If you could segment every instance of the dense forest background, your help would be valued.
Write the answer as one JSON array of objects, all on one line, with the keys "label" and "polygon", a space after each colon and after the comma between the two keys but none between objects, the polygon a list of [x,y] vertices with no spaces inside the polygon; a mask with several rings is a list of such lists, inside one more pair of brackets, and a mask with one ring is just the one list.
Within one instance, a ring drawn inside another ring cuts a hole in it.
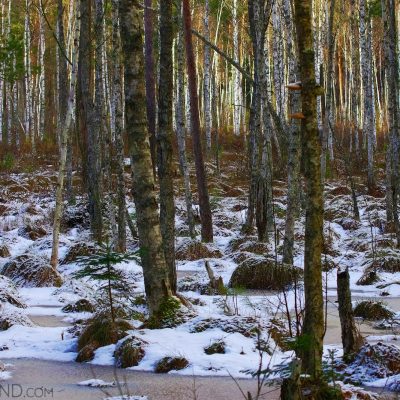
[{"label": "dense forest background", "polygon": [[[333,391],[327,387],[324,339],[342,342],[340,358],[346,365],[347,376],[358,375],[353,364],[371,350],[353,316],[365,318],[365,308],[382,311],[382,327],[395,326],[396,313],[369,299],[353,308],[351,292],[396,299],[399,268],[400,226],[398,210],[400,184],[399,161],[399,52],[400,6],[395,0],[181,0],[75,0],[0,0],[0,168],[2,184],[0,203],[3,237],[0,274],[20,286],[61,286],[53,293],[46,293],[47,301],[72,288],[65,286],[71,278],[81,284],[92,282],[91,290],[102,293],[101,300],[84,296],[71,305],[72,312],[79,312],[78,301],[88,301],[91,315],[75,323],[76,361],[92,361],[104,346],[117,345],[111,358],[121,359],[117,344],[129,331],[142,328],[151,342],[152,331],[185,326],[185,335],[193,334],[193,321],[206,315],[207,306],[214,315],[235,318],[233,332],[257,341],[258,371],[257,400],[276,353],[260,342],[274,343],[281,355],[291,350],[290,374],[281,373],[282,399],[296,399],[305,387],[317,393],[315,398],[340,398],[333,378]],[[129,343],[142,355],[133,366],[140,364],[147,344],[135,339]],[[330,354],[334,373],[344,369],[332,349]],[[263,300],[254,290],[272,291],[264,296],[272,302],[261,311]],[[397,354],[398,348],[379,347],[374,352]],[[262,305],[243,304],[248,296],[256,296]],[[29,308],[35,292],[26,292]],[[254,324],[251,335],[241,324]],[[256,320],[239,319],[252,312]],[[231,333],[221,321],[217,328]],[[387,376],[400,373],[396,366]],[[266,368],[264,352],[271,358]],[[370,374],[368,382],[381,378]],[[237,341],[230,343],[237,351]]]}]

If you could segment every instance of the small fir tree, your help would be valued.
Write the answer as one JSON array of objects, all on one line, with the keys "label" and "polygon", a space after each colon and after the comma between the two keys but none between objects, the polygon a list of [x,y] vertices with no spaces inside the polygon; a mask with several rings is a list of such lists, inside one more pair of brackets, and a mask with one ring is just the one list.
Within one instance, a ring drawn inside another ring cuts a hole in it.
[{"label": "small fir tree", "polygon": [[83,268],[78,271],[74,274],[74,278],[82,278],[86,277],[100,282],[99,290],[105,292],[107,297],[108,305],[112,321],[115,322],[115,302],[113,297],[115,293],[121,293],[125,291],[128,284],[125,277],[122,272],[115,267],[117,264],[137,259],[136,255],[131,253],[118,253],[113,251],[111,247],[108,244],[99,246],[99,251],[92,255],[78,258],[78,262]]}]

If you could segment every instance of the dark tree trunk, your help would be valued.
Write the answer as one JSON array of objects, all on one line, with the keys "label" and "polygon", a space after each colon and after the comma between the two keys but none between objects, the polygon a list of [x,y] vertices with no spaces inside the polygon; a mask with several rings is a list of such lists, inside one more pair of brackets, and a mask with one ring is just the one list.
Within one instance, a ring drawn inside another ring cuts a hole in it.
[{"label": "dark tree trunk", "polygon": [[190,99],[191,121],[193,148],[195,159],[196,172],[201,222],[202,227],[201,232],[202,240],[206,242],[213,242],[213,234],[212,217],[209,199],[206,174],[201,143],[200,122],[196,75],[196,66],[193,48],[192,37],[192,27],[189,0],[183,0],[183,12],[185,39],[187,62],[188,80]]},{"label": "dark tree trunk", "polygon": [[347,267],[344,271],[338,270],[337,277],[337,292],[339,307],[339,315],[341,326],[341,333],[344,357],[348,359],[358,351],[363,343],[363,340],[355,324],[351,299],[350,282],[350,278],[348,269]]},{"label": "dark tree trunk", "polygon": [[91,229],[94,239],[100,243],[102,240],[102,232],[103,228],[101,202],[100,159],[100,133],[99,128],[102,121],[92,100],[91,85],[91,81],[92,71],[90,58],[91,52],[91,11],[90,0],[82,0],[80,10],[81,26],[81,30],[79,46],[78,88],[80,104],[78,106],[79,108],[81,128],[83,131],[83,136],[87,139],[86,146],[87,144],[86,180],[89,204],[88,209],[90,217]]},{"label": "dark tree trunk", "polygon": [[175,213],[174,194],[173,171],[173,145],[172,141],[173,131],[173,126],[172,122],[173,114],[173,63],[172,56],[173,34],[172,5],[172,0],[160,0],[160,63],[158,104],[158,128],[157,139],[158,173],[160,185],[160,221],[165,257],[169,273],[171,288],[175,293],[177,279],[176,275],[175,256]]},{"label": "dark tree trunk", "polygon": [[322,273],[321,256],[323,244],[323,194],[321,178],[321,146],[319,138],[317,119],[317,97],[318,93],[315,76],[315,62],[312,26],[312,0],[295,0],[295,20],[299,53],[299,64],[302,87],[301,95],[303,119],[301,128],[302,132],[304,167],[304,172],[306,184],[306,205],[304,276],[305,308],[305,315],[303,327],[303,335],[307,338],[308,346],[303,350],[302,359],[303,371],[313,378],[318,378],[322,372],[322,358],[324,327],[324,318],[322,284]]},{"label": "dark tree trunk", "polygon": [[172,294],[163,248],[152,168],[151,156],[146,117],[146,103],[145,74],[142,36],[143,32],[141,8],[139,3],[128,0],[121,0],[120,7],[121,38],[123,47],[125,74],[125,93],[126,127],[132,164],[133,193],[137,215],[137,222],[141,257],[144,276],[145,289],[151,318],[155,324],[162,311],[162,307]]},{"label": "dark tree trunk", "polygon": [[156,102],[155,79],[155,68],[153,44],[154,24],[154,20],[152,6],[152,0],[145,0],[144,19],[145,47],[145,68],[146,90],[147,117],[148,125],[148,129],[150,137],[150,146],[154,178],[156,178]]}]

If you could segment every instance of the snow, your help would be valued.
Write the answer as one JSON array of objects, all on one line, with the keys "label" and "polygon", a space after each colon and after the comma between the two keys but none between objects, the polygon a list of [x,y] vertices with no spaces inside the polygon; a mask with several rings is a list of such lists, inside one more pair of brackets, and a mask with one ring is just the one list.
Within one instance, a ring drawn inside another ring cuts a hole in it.
[{"label": "snow", "polygon": [[11,372],[9,371],[0,371],[0,382],[6,380],[10,379],[12,376]]},{"label": "snow", "polygon": [[[76,357],[77,353],[75,351],[76,339],[67,337],[64,327],[27,327],[16,325],[0,333],[0,346],[7,346],[8,350],[1,351],[1,359],[22,358],[30,358],[46,360],[69,361],[73,361]],[[64,335],[64,341],[62,338]]]},{"label": "snow", "polygon": [[[205,319],[228,320],[232,317],[224,315],[223,305],[226,301],[233,309],[236,303],[240,317],[252,316],[265,326],[272,317],[284,314],[284,299],[282,294],[264,291],[248,292],[244,294],[207,296],[192,291],[183,293],[186,297],[201,301],[192,307],[197,316],[177,327],[156,330],[140,329],[140,321],[131,321],[136,328],[132,333],[147,342],[144,359],[132,370],[153,371],[155,365],[162,357],[185,357],[189,362],[189,367],[179,371],[171,371],[171,374],[223,376],[231,375],[236,378],[250,377],[248,372],[257,368],[260,358],[255,338],[245,336],[237,332],[226,333],[220,327],[192,333],[193,325]],[[325,238],[332,238],[331,255],[326,256],[338,266],[350,268],[352,297],[361,298],[380,297],[382,290],[375,285],[360,286],[356,284],[363,273],[366,263],[370,262],[371,234],[377,239],[389,239],[389,235],[370,225],[371,214],[365,209],[371,205],[377,205],[377,216],[384,218],[384,211],[379,206],[384,200],[365,197],[359,209],[362,219],[359,228],[352,231],[343,228],[337,218],[324,224]],[[15,326],[0,333],[0,347],[7,346],[8,350],[1,351],[1,359],[7,359],[25,357],[61,361],[74,361],[77,354],[77,339],[69,334],[66,327],[53,327],[37,326],[31,327]],[[31,316],[54,317],[71,324],[78,319],[88,319],[91,313],[63,313],[62,307],[81,298],[93,299],[98,285],[88,279],[74,280],[71,275],[80,267],[75,263],[59,266],[65,284],[60,288],[18,288],[19,295],[28,306],[24,313]],[[48,257],[51,243],[49,235],[35,242],[18,235],[18,228],[27,220],[42,221],[48,233],[52,231],[49,217],[54,203],[52,198],[27,193],[9,200],[10,215],[0,216],[0,230],[6,227],[2,233],[2,239],[9,248],[12,256],[23,254],[28,251],[40,257]],[[245,219],[245,210],[234,211],[234,206],[246,204],[244,198],[226,198],[218,198],[218,209],[214,214],[215,247],[222,253],[222,257],[207,259],[216,276],[221,276],[226,285],[237,266],[230,251],[231,241],[239,237],[240,228]],[[191,276],[198,282],[208,282],[208,277],[205,268],[205,259],[191,261],[177,261],[177,269],[182,279]],[[60,235],[60,258],[64,257],[70,247],[80,242],[89,242],[88,232],[82,228],[74,228]],[[142,269],[137,262],[131,261],[118,266],[129,278],[136,296],[142,294],[144,290]],[[270,339],[272,354],[263,353],[263,365],[272,367],[291,359],[293,353],[280,351]],[[92,365],[114,365],[115,344],[96,349]],[[294,248],[295,265],[303,267],[304,225],[304,215],[296,224],[296,233],[299,237]],[[328,209],[351,215],[351,203],[348,196],[337,196],[333,199],[327,198]],[[226,349],[225,354],[206,355],[203,349],[218,340],[224,340]],[[336,267],[326,275],[329,296],[336,297]],[[390,332],[380,335],[370,335],[368,341],[396,341],[397,337]],[[390,295],[388,299],[400,299],[400,284],[393,283],[386,288]],[[379,273],[384,283],[400,281],[400,273]],[[288,308],[293,310],[295,303],[294,291],[287,291],[286,298]],[[337,357],[341,355],[341,345],[324,346],[325,356],[332,350],[338,350]],[[27,203],[34,204],[38,214],[25,216]],[[182,213],[177,212],[177,229],[186,228]],[[145,400],[145,397],[132,396],[111,398],[117,400]],[[278,209],[285,209],[285,197],[276,197]],[[368,245],[366,250],[355,250],[353,241]],[[278,216],[276,223],[278,231],[283,232],[284,220]],[[185,210],[184,200],[177,199],[177,210]],[[15,175],[12,179],[23,182],[28,177]],[[189,239],[178,237],[178,245]],[[275,249],[272,243],[268,246],[273,256]],[[0,268],[8,260],[0,258]],[[138,248],[130,242],[130,251]],[[129,203],[128,210],[134,210],[133,204]],[[2,371],[1,380],[8,373]],[[382,385],[382,382],[376,381],[373,385]],[[400,311],[400,300],[398,306],[394,311]],[[335,186],[328,185],[327,192]],[[340,344],[340,335],[336,340]],[[254,253],[253,257],[261,256]]]},{"label": "snow", "polygon": [[103,400],[148,400],[148,397],[146,396],[138,396],[122,395],[124,396],[108,397]]},{"label": "snow", "polygon": [[100,379],[91,379],[83,381],[81,381],[76,385],[83,386],[93,387],[98,388],[113,387],[117,384],[114,382],[106,382]]}]

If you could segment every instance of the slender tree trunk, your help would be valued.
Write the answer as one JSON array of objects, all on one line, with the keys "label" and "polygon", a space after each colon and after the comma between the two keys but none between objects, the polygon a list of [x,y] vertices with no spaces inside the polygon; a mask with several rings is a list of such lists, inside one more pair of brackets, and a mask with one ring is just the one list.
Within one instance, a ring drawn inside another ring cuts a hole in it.
[{"label": "slender tree trunk", "polygon": [[[234,129],[234,134],[239,137],[240,133],[241,124],[242,104],[242,93],[241,76],[239,72],[235,67],[233,71],[234,89],[234,109],[233,107],[234,115],[233,117],[234,121],[233,125]],[[237,6],[237,0],[233,0],[232,20],[233,26],[233,44],[234,58],[236,62],[240,63],[239,56],[239,23],[237,15],[238,11]]]},{"label": "slender tree trunk", "polygon": [[[32,141],[32,82],[31,59],[31,38],[30,15],[30,8],[31,4],[30,0],[26,0],[25,4],[26,8],[25,21],[24,49],[25,79],[25,134],[27,138]],[[2,93],[3,83],[3,79],[0,83],[1,85],[0,90]],[[2,128],[2,114],[0,120],[1,121],[0,126],[1,124],[0,131]],[[2,109],[2,104],[0,108]]]},{"label": "slender tree trunk", "polygon": [[43,14],[44,10],[41,10],[39,17],[39,63],[40,67],[39,82],[39,100],[38,123],[38,135],[41,141],[43,140],[45,132],[45,95],[46,91],[45,76],[45,53],[46,49],[45,30]]},{"label": "slender tree trunk", "polygon": [[[293,266],[294,233],[295,231],[295,220],[299,213],[299,195],[300,181],[299,177],[300,173],[300,155],[301,151],[300,130],[300,125],[299,120],[292,119],[290,123],[288,164],[287,169],[288,178],[287,189],[287,203],[283,249],[283,255],[282,262]],[[296,82],[298,77],[298,66],[296,49],[294,24],[291,9],[290,0],[283,0],[283,12],[286,26],[289,63],[289,82]],[[289,99],[289,106],[290,110],[299,110],[301,106],[301,102],[298,95],[292,94]]]},{"label": "slender tree trunk", "polygon": [[[212,118],[211,109],[211,67],[210,48],[207,44],[204,47],[204,83],[203,81],[204,89],[204,118],[205,124],[206,144],[208,154],[211,150],[211,116]],[[205,0],[204,23],[204,34],[206,39],[210,42],[210,38],[209,15],[210,13],[209,0]]]},{"label": "slender tree trunk", "polygon": [[86,180],[88,191],[89,204],[88,208],[89,212],[92,233],[96,241],[101,242],[103,233],[102,209],[101,205],[100,156],[100,134],[99,129],[102,122],[97,108],[93,102],[91,91],[91,77],[92,73],[90,57],[91,51],[91,45],[90,36],[91,25],[90,0],[81,0],[80,9],[81,26],[79,46],[78,85],[79,98],[81,107],[80,111],[82,126],[81,127],[87,140],[87,150]]},{"label": "slender tree trunk", "polygon": [[319,137],[317,115],[317,98],[318,94],[315,75],[315,65],[312,28],[312,0],[295,0],[295,19],[299,57],[300,76],[302,84],[301,98],[302,102],[302,110],[304,117],[302,121],[302,131],[304,166],[304,172],[306,183],[306,199],[305,246],[304,269],[305,313],[303,328],[303,335],[307,338],[308,346],[303,350],[302,361],[303,372],[310,374],[312,378],[318,378],[322,372],[322,357],[324,329],[324,316],[323,305],[321,256],[323,244],[322,234],[323,230],[323,195],[321,177],[321,148]]},{"label": "slender tree trunk", "polygon": [[118,209],[117,213],[118,235],[116,248],[120,252],[125,252],[126,248],[126,210],[125,191],[124,166],[123,121],[122,90],[122,71],[120,59],[121,55],[121,48],[119,26],[119,4],[120,0],[112,0],[112,18],[113,22],[112,33],[112,51],[113,73],[113,89],[112,98],[115,122],[115,138],[114,136],[116,151],[117,195],[117,205]]},{"label": "slender tree trunk", "polygon": [[[333,72],[334,50],[335,43],[334,42],[333,28],[335,9],[335,4],[336,0],[330,0],[327,39],[327,43],[328,51],[327,60],[325,94],[325,117],[323,123],[323,142],[322,146],[321,169],[322,180],[324,180],[326,176],[326,166],[329,144],[333,141],[329,138],[332,134],[333,125],[332,110],[332,82]],[[328,159],[331,159],[330,155]]]},{"label": "slender tree trunk", "polygon": [[199,109],[196,76],[196,67],[192,39],[192,29],[189,0],[183,0],[183,15],[187,62],[188,82],[190,98],[191,121],[191,125],[193,144],[193,149],[195,157],[195,162],[199,200],[201,223],[202,227],[201,232],[202,240],[206,242],[213,242],[213,234],[212,217],[209,199],[206,174],[203,157],[201,142]]},{"label": "slender tree trunk", "polygon": [[125,75],[125,100],[126,126],[132,163],[133,194],[137,213],[137,222],[146,295],[151,318],[156,321],[162,311],[163,306],[172,293],[169,278],[169,272],[165,260],[159,221],[158,209],[152,169],[150,146],[147,127],[146,110],[145,69],[143,51],[143,23],[140,4],[128,0],[120,0],[120,13],[121,35],[124,59]]},{"label": "slender tree trunk", "polygon": [[192,203],[192,198],[190,178],[189,169],[186,156],[185,127],[185,119],[184,115],[185,111],[185,97],[184,90],[185,92],[184,71],[184,47],[183,24],[182,15],[180,15],[179,22],[179,30],[177,44],[177,93],[176,116],[176,131],[178,146],[180,168],[184,179],[185,197],[188,227],[191,238],[195,238],[195,227]]},{"label": "slender tree trunk", "polygon": [[400,125],[399,120],[400,116],[399,101],[399,65],[397,51],[398,38],[396,32],[396,8],[394,0],[383,0],[384,29],[385,61],[388,80],[390,83],[388,86],[388,117],[389,139],[390,143],[389,147],[390,155],[387,160],[390,164],[390,175],[386,178],[390,183],[392,210],[397,242],[397,246],[400,247],[400,227],[398,211],[399,191],[399,133]]},{"label": "slender tree trunk", "polygon": [[371,190],[375,185],[374,168],[374,145],[375,141],[374,132],[373,86],[373,82],[371,66],[371,59],[372,55],[371,46],[371,21],[368,15],[368,9],[366,0],[360,0],[359,12],[360,28],[360,47],[361,63],[362,81],[364,105],[364,111],[363,130],[364,138],[367,142],[368,166],[368,186]]},{"label": "slender tree trunk", "polygon": [[160,47],[160,60],[158,104],[158,127],[157,140],[158,172],[160,187],[160,221],[165,257],[169,274],[169,279],[172,291],[176,292],[176,283],[177,279],[176,275],[175,256],[175,214],[174,193],[173,170],[173,107],[173,66],[172,57],[173,35],[172,4],[172,0],[160,0],[160,21],[159,25]]},{"label": "slender tree trunk", "polygon": [[[60,156],[59,169],[56,192],[56,202],[54,214],[53,228],[52,251],[50,264],[56,270],[58,263],[59,237],[60,233],[60,226],[63,208],[63,192],[67,153],[67,148],[75,107],[75,96],[77,73],[78,46],[80,34],[80,19],[78,15],[75,24],[75,33],[74,46],[72,60],[71,80],[70,81],[69,94],[66,105],[62,103],[64,108],[62,115],[66,115],[61,125],[63,126],[60,137]],[[61,33],[63,30],[63,25],[59,24],[59,40],[62,46],[64,42],[63,36]],[[62,2],[60,1],[58,5],[59,7],[59,13],[62,14]],[[61,57],[60,62],[66,64],[66,60]],[[81,9],[78,2],[77,10]],[[63,15],[58,15],[61,20]],[[66,75],[65,80],[62,84],[66,84]]]},{"label": "slender tree trunk", "polygon": [[152,163],[154,179],[156,176],[156,103],[155,80],[155,68],[153,44],[154,26],[154,20],[152,6],[153,0],[145,0],[144,19],[145,49],[145,67],[146,89],[147,115],[149,135],[150,135],[150,144]]},{"label": "slender tree trunk", "polygon": [[270,110],[270,103],[268,97],[268,79],[265,45],[265,35],[269,20],[272,4],[269,0],[248,0],[250,34],[252,41],[254,57],[254,78],[253,95],[250,116],[249,162],[250,170],[250,183],[246,221],[244,228],[244,232],[251,232],[255,214],[259,240],[266,241],[268,237],[268,228],[273,224],[272,203],[272,175],[271,134],[272,128]]}]

